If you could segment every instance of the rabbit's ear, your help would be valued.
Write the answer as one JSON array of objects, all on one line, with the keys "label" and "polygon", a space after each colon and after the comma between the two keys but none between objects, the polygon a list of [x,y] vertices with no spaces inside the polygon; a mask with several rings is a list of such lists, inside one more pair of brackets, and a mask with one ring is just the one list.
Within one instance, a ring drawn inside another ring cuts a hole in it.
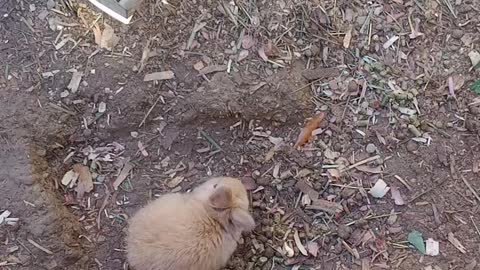
[{"label": "rabbit's ear", "polygon": [[220,186],[214,190],[213,194],[210,195],[209,200],[210,207],[220,210],[226,209],[231,207],[233,202],[233,198],[232,191],[229,187]]},{"label": "rabbit's ear", "polygon": [[254,229],[255,227],[255,223],[253,218],[248,211],[236,208],[232,210],[231,215],[231,220],[234,226],[242,231],[250,231]]}]

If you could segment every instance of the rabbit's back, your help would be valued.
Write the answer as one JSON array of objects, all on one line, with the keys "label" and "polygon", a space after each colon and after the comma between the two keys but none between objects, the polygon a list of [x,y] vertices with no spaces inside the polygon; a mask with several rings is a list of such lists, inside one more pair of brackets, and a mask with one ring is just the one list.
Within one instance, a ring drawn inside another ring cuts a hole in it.
[{"label": "rabbit's back", "polygon": [[236,241],[223,231],[222,227],[214,220],[209,217],[205,207],[187,194],[168,194],[158,199],[139,211],[131,220],[127,239],[128,259],[134,270],[217,270],[224,266],[236,247]]}]

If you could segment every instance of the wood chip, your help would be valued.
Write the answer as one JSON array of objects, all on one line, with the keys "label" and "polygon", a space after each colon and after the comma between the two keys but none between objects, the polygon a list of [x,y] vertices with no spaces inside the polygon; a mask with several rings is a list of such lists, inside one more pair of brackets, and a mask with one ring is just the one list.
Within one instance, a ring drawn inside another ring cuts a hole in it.
[{"label": "wood chip", "polygon": [[458,249],[461,253],[466,254],[466,249],[454,235],[451,231],[449,234],[448,232],[448,241]]},{"label": "wood chip", "polygon": [[312,81],[329,78],[338,76],[340,75],[340,71],[336,68],[318,68],[316,69],[310,70],[306,70],[302,72],[302,76],[306,78],[308,81]]},{"label": "wood chip", "polygon": [[156,72],[148,74],[145,75],[144,80],[145,82],[150,81],[159,81],[173,79],[175,76],[173,71],[163,71],[161,72]]},{"label": "wood chip", "polygon": [[120,173],[117,177],[113,184],[114,189],[117,190],[118,190],[118,188],[127,177],[128,176],[130,171],[133,169],[133,165],[129,162],[129,159],[128,159],[124,161],[126,162],[125,163]]},{"label": "wood chip", "polygon": [[353,26],[351,24],[348,29],[344,37],[343,43],[343,47],[348,49],[350,46],[351,41],[352,37]]},{"label": "wood chip", "polygon": [[227,65],[210,65],[212,66],[208,66],[199,71],[199,74],[200,76],[205,75],[212,73],[226,71],[228,67]]},{"label": "wood chip", "polygon": [[167,185],[169,188],[173,188],[179,185],[185,178],[186,177],[181,176],[177,176],[175,177],[168,182]]},{"label": "wood chip", "polygon": [[145,147],[141,141],[138,141],[137,147],[138,145],[139,150],[145,158],[146,157],[148,156],[148,152],[147,152]]},{"label": "wood chip", "polygon": [[371,167],[366,165],[362,165],[357,167],[356,168],[356,169],[362,172],[365,172],[373,174],[378,174],[382,173],[382,167],[380,166],[375,167]]},{"label": "wood chip", "polygon": [[318,210],[333,214],[342,213],[343,209],[342,205],[338,203],[328,201],[323,199],[319,199],[319,200],[314,201],[313,200],[312,205],[306,206],[306,209],[311,210]]},{"label": "wood chip", "polygon": [[79,174],[73,170],[69,170],[63,177],[61,181],[61,182],[64,186],[68,186],[71,183],[76,183],[77,180],[79,176]]}]

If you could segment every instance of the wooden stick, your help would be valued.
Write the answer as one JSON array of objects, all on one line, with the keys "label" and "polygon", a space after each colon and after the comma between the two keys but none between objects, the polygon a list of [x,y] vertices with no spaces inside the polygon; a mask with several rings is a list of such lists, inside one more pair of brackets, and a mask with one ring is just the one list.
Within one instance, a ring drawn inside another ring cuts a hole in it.
[{"label": "wooden stick", "polygon": [[479,202],[480,202],[480,197],[473,187],[471,185],[465,178],[463,175],[460,175],[462,179],[465,184],[474,195]]},{"label": "wooden stick", "polygon": [[402,179],[400,176],[396,175],[393,176],[399,181],[410,191],[412,191],[412,189],[409,184],[408,184],[406,180]]},{"label": "wooden stick", "polygon": [[370,162],[376,160],[380,158],[380,156],[379,155],[375,155],[377,156],[370,157],[361,161],[358,162],[352,165],[351,165],[342,171],[347,171],[359,166]]}]

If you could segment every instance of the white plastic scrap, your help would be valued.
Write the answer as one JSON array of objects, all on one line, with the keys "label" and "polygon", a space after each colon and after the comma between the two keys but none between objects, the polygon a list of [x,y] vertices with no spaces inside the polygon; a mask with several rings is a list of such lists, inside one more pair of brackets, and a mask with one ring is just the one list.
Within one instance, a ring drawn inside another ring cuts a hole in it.
[{"label": "white plastic scrap", "polygon": [[373,197],[378,198],[383,198],[385,195],[390,189],[386,183],[381,179],[380,178],[370,190],[369,192]]},{"label": "white plastic scrap", "polygon": [[432,239],[433,238],[429,238],[425,241],[426,243],[426,255],[432,256],[436,256],[439,255],[439,242]]}]

